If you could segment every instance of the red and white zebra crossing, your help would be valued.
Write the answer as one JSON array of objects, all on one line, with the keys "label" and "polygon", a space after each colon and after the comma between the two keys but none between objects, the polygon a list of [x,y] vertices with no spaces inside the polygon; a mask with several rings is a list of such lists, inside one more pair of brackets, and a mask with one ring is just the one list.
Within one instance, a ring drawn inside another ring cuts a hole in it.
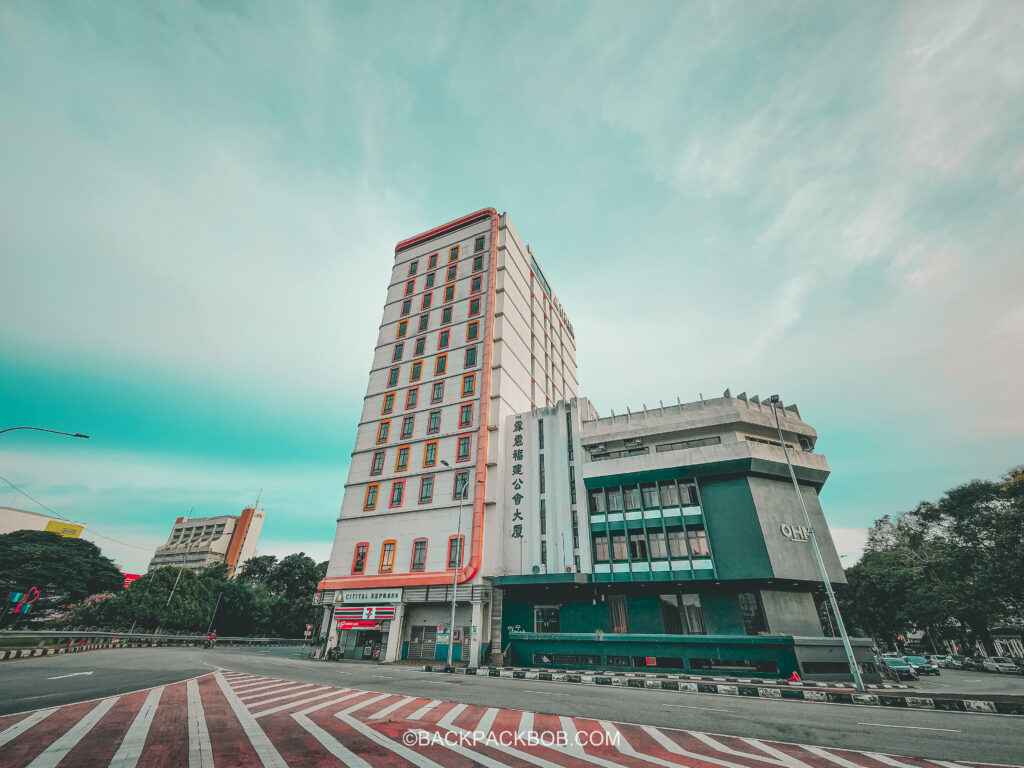
[{"label": "red and white zebra crossing", "polygon": [[188,681],[108,698],[0,717],[0,765],[4,768],[57,768],[113,766],[120,768],[214,768],[354,766],[505,766],[639,768],[654,766],[702,768],[962,768],[966,764],[806,746],[664,728],[503,709],[219,671]]}]

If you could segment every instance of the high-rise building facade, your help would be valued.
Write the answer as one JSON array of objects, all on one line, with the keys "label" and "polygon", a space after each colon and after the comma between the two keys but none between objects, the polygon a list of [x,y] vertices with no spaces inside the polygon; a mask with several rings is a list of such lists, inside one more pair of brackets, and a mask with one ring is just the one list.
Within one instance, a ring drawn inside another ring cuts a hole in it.
[{"label": "high-rise building facade", "polygon": [[[350,658],[445,658],[450,641],[455,659],[477,663],[492,636],[490,577],[503,572],[502,477],[515,463],[505,449],[504,433],[507,416],[573,398],[578,390],[574,332],[530,247],[524,244],[507,216],[488,207],[398,243],[384,307],[327,575],[315,599],[325,607],[323,633]],[[443,633],[448,622],[453,580],[458,581],[456,618],[451,636]]]},{"label": "high-rise building facade", "polygon": [[187,517],[177,517],[167,542],[157,548],[148,568],[149,572],[165,566],[185,567],[196,570],[220,563],[227,563],[230,576],[234,576],[238,568],[257,553],[257,545],[265,517],[264,510],[250,507],[243,510],[241,515],[193,518]]}]

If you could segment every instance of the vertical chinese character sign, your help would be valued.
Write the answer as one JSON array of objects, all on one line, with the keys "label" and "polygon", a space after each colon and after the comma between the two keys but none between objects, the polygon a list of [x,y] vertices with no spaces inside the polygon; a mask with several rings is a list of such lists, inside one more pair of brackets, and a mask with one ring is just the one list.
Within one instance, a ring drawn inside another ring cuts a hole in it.
[{"label": "vertical chinese character sign", "polygon": [[525,437],[524,418],[517,414],[513,419],[510,441],[511,441],[508,466],[510,488],[511,514],[508,531],[508,538],[519,545],[520,565],[523,566],[523,542],[526,537],[525,533],[524,504],[528,499],[527,480],[529,474],[525,468]]}]

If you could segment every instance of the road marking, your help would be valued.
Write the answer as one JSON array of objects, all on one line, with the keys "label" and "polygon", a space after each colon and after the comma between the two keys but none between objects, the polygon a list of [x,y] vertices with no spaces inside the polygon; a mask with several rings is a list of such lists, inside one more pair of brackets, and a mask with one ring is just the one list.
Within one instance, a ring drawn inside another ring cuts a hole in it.
[{"label": "road marking", "polygon": [[215,673],[215,677],[236,716],[265,768],[288,768],[286,763],[252,715],[231,689],[229,684],[220,673]]},{"label": "road marking", "polygon": [[382,719],[396,710],[408,703],[415,700],[417,697],[410,696],[401,699],[395,703],[391,704],[370,716],[368,719],[371,720]]},{"label": "road marking", "polygon": [[317,684],[297,684],[292,686],[280,687],[273,690],[262,691],[254,693],[248,693],[244,696],[240,696],[240,700],[244,702],[250,702],[249,706],[265,703],[277,699],[265,699],[260,702],[254,702],[253,699],[257,699],[266,696],[273,696],[277,694],[283,694],[290,691],[297,691],[301,689],[306,689],[315,688]]},{"label": "road marking", "polygon": [[94,671],[89,671],[87,672],[80,672],[61,675],[47,678],[49,680],[62,679],[77,676],[85,676],[92,675]]},{"label": "road marking", "polygon": [[813,754],[830,761],[844,768],[862,768],[860,765],[844,758],[827,751],[821,748],[813,746],[805,746],[804,748]]},{"label": "road marking", "polygon": [[305,687],[301,690],[291,693],[273,697],[259,701],[247,702],[247,706],[251,708],[258,706],[262,706],[267,704],[296,698],[326,691],[336,692],[337,689],[326,686],[320,687]]},{"label": "road marking", "polygon": [[144,703],[125,735],[120,746],[109,764],[108,768],[135,768],[141,755],[143,749],[164,688],[163,686],[151,690]]},{"label": "road marking", "polygon": [[445,681],[431,680],[423,680],[419,682],[434,684],[449,685],[454,685],[457,683]]},{"label": "road marking", "polygon": [[737,750],[722,743],[707,734],[699,732],[689,731],[689,735],[701,741],[717,751],[726,754],[747,758],[774,765],[782,765],[781,761],[765,756],[750,753]]},{"label": "road marking", "polygon": [[439,705],[442,701],[434,699],[428,702],[423,706],[412,714],[408,719],[411,720],[419,720],[435,707]]},{"label": "road marking", "polygon": [[522,689],[522,692],[526,692],[557,696],[569,696],[572,694],[566,693],[562,693],[546,691],[542,691],[526,689]]},{"label": "road marking", "polygon": [[189,757],[189,768],[214,768],[213,753],[198,685],[193,678],[186,683],[187,699],[188,735]]},{"label": "road marking", "polygon": [[36,711],[20,721],[9,727],[0,733],[0,746],[2,746],[15,738],[56,711],[56,708]]},{"label": "road marking", "polygon": [[[298,704],[320,700],[335,696],[349,689],[340,688],[342,689],[333,689],[326,693],[311,697],[302,702],[297,702],[293,701],[265,710],[258,712],[253,716],[258,719],[262,717],[292,708]],[[342,698],[350,698],[361,693],[361,690],[354,693],[350,693]],[[316,710],[320,705],[312,709]]]},{"label": "road marking", "polygon": [[859,725],[907,729],[912,729],[949,732],[962,733],[962,730],[952,729],[916,726],[885,724],[858,722]]},{"label": "road marking", "polygon": [[370,677],[388,679],[393,679],[393,677],[389,675],[372,674]]},{"label": "road marking", "polygon": [[791,768],[810,768],[809,764],[800,760],[793,756],[761,741],[757,739],[747,738],[741,740],[755,747],[778,759],[782,764]]},{"label": "road marking", "polygon": [[454,721],[468,706],[467,704],[462,704],[460,703],[448,711],[437,723],[438,726],[447,729],[451,729]]},{"label": "road marking", "polygon": [[[746,764],[735,763],[722,759],[695,753],[683,749],[671,739],[658,729],[652,726],[640,726],[644,731],[669,752],[698,761],[698,765],[706,763],[722,766],[726,768],[747,768]],[[662,766],[677,768],[679,763],[651,755],[641,753],[630,744],[625,735],[620,731],[610,721],[598,720],[599,724],[612,739],[611,744],[622,754],[641,761],[653,762]]]},{"label": "road marking", "polygon": [[524,711],[521,716],[520,723],[517,732],[521,738],[524,738],[533,731],[534,717],[533,712]]},{"label": "road marking", "polygon": [[722,712],[731,713],[731,711],[726,709],[706,707],[691,705],[667,704],[663,704],[662,706],[677,708],[684,708],[701,710]]},{"label": "road marking", "polygon": [[388,750],[404,758],[414,765],[421,766],[425,768],[443,768],[439,764],[429,759],[424,755],[409,748],[400,742],[392,739],[380,733],[371,727],[351,716],[353,712],[391,694],[382,694],[378,696],[352,706],[335,714],[338,719]]},{"label": "road marking", "polygon": [[29,764],[28,768],[55,768],[64,758],[95,725],[118,701],[120,697],[114,697],[100,701],[88,714],[83,717],[67,732],[51,744],[34,760]]}]

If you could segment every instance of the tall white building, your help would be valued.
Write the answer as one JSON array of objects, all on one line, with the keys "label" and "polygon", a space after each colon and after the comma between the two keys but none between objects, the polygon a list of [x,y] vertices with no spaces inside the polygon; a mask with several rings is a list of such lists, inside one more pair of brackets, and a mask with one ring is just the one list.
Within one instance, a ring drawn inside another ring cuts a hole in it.
[{"label": "tall white building", "polygon": [[492,635],[490,577],[503,573],[503,538],[508,532],[497,503],[502,497],[503,478],[518,462],[505,453],[506,417],[577,396],[577,372],[573,329],[531,249],[523,243],[507,215],[488,207],[403,241],[397,246],[329,567],[315,600],[324,605],[324,630],[349,658],[445,658],[448,638],[437,633],[448,622],[453,575],[458,581],[454,658],[478,662]]},{"label": "tall white building", "polygon": [[265,516],[264,510],[250,507],[243,510],[241,515],[193,518],[177,517],[166,544],[157,547],[148,567],[149,571],[169,566],[184,567],[196,570],[220,563],[227,563],[229,571],[229,576],[233,576],[238,568],[257,554],[257,546]]}]

